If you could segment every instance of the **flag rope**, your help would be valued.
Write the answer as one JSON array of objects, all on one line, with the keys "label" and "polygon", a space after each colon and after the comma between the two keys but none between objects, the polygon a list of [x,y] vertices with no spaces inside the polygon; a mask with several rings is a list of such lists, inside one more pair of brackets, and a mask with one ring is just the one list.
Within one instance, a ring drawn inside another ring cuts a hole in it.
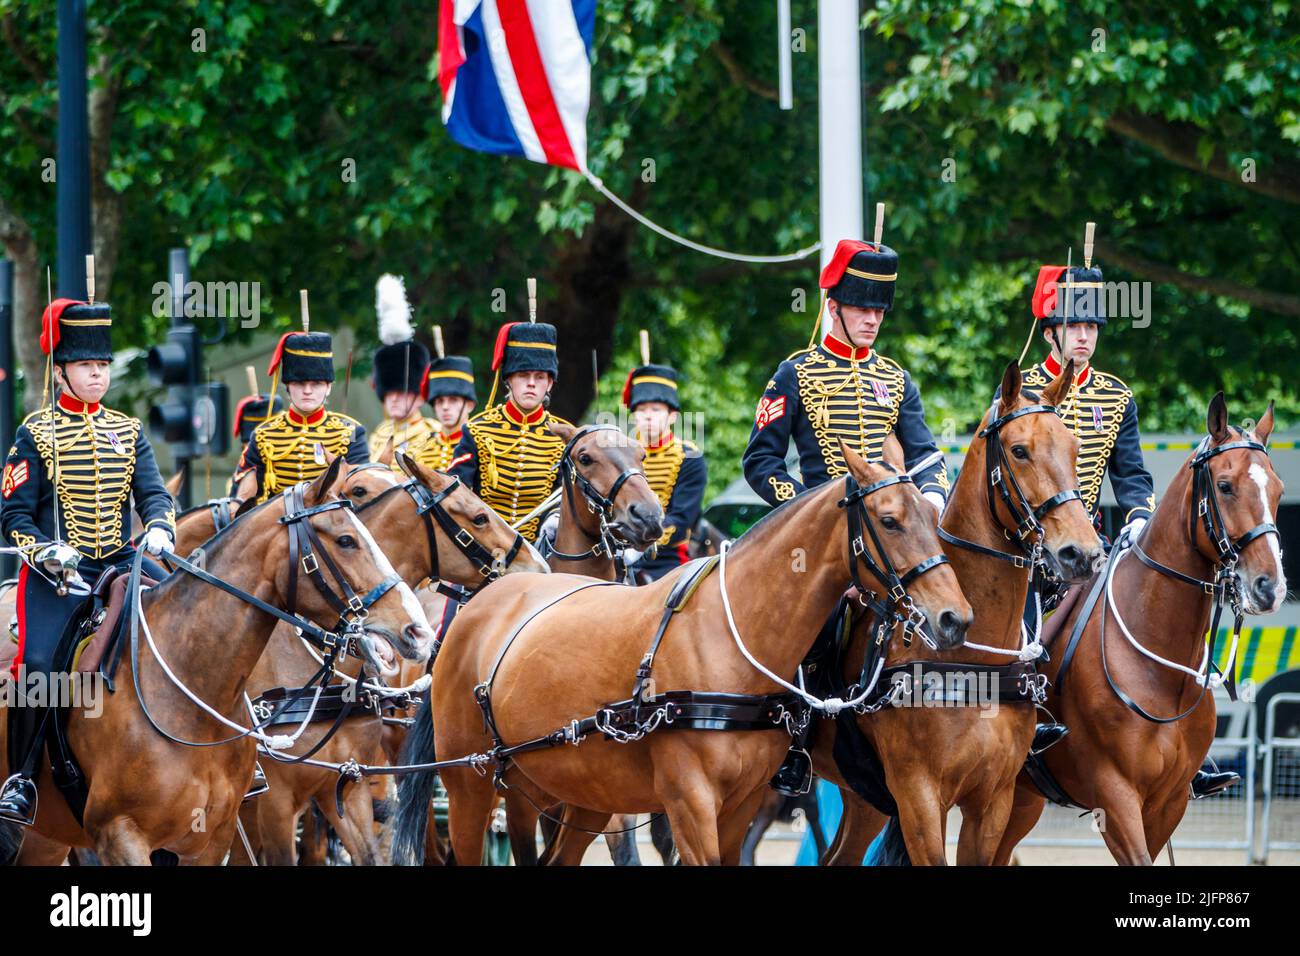
[{"label": "flag rope", "polygon": [[721,258],[744,262],[763,263],[775,263],[796,261],[806,258],[821,249],[820,240],[793,253],[774,255],[752,255],[732,252],[698,243],[672,232],[652,221],[630,206],[606,187],[601,179],[587,170],[582,170],[584,175],[594,188],[635,220],[668,239],[699,252]]}]

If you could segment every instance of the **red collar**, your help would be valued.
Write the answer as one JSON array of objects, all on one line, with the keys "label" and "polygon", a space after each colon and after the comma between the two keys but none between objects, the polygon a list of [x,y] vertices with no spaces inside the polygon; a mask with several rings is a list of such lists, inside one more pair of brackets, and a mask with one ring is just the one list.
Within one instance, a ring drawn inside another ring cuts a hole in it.
[{"label": "red collar", "polygon": [[646,451],[656,451],[665,447],[673,442],[675,437],[671,430],[661,437],[660,442],[653,444],[644,444]]},{"label": "red collar", "polygon": [[450,434],[440,433],[441,440],[447,443],[457,442],[461,437],[462,433],[462,429],[457,429],[455,432]]},{"label": "red collar", "polygon": [[871,347],[854,348],[831,333],[827,333],[821,343],[822,347],[833,355],[841,358],[859,361],[868,359],[871,354]]},{"label": "red collar", "polygon": [[525,414],[510,398],[503,405],[506,416],[516,423],[521,424],[534,424],[541,420],[546,414],[546,409],[544,405],[539,405],[533,412]]},{"label": "red collar", "polygon": [[326,411],[324,405],[309,415],[305,417],[291,406],[287,413],[288,419],[292,424],[299,425],[313,425],[319,422],[324,418]]},{"label": "red collar", "polygon": [[72,396],[65,392],[62,392],[59,398],[59,406],[62,410],[73,413],[95,414],[99,411],[101,407],[100,403],[86,403]]},{"label": "red collar", "polygon": [[[1045,369],[1053,379],[1060,375],[1062,371],[1062,367],[1053,355],[1049,354],[1043,364]],[[1090,364],[1088,364],[1075,376],[1075,385],[1082,386],[1089,379],[1092,371]]]}]

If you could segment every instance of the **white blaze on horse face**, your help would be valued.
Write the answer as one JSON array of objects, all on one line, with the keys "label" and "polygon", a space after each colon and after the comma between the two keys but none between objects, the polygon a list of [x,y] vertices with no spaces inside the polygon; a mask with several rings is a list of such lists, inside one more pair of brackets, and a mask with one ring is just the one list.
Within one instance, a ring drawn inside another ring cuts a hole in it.
[{"label": "white blaze on horse face", "polygon": [[[1276,611],[1284,600],[1287,588],[1280,552],[1279,535],[1269,534],[1265,536],[1274,559],[1276,584],[1274,605],[1266,611]],[[1248,473],[1259,489],[1264,523],[1274,523],[1274,518],[1269,504],[1268,493],[1269,475],[1259,463],[1253,463],[1249,466]]]},{"label": "white blaze on horse face", "polygon": [[[398,592],[403,607],[412,623],[423,632],[422,645],[432,640],[433,631],[421,604],[410,587],[400,579],[393,589]],[[344,511],[356,528],[369,550],[373,560],[383,577],[395,576],[396,572],[387,557],[380,548],[368,529],[351,510]]]}]

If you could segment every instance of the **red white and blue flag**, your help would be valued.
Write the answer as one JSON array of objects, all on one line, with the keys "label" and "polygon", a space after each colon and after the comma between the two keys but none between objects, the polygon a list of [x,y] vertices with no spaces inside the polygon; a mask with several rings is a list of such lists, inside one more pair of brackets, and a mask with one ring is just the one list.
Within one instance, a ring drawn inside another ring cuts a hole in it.
[{"label": "red white and blue flag", "polygon": [[439,23],[439,81],[443,96],[443,122],[453,139],[467,148],[498,154],[522,156],[534,161],[581,171],[586,169],[586,117],[590,100],[592,47],[596,0],[441,0]]}]

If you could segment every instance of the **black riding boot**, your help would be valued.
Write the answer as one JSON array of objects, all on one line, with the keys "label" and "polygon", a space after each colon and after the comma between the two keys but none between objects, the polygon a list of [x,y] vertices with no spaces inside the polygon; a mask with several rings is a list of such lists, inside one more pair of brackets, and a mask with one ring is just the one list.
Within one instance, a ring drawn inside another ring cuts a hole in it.
[{"label": "black riding boot", "polygon": [[39,767],[48,712],[46,708],[23,704],[9,708],[8,721],[8,758],[11,775],[0,788],[0,819],[26,826],[33,825],[37,809],[37,789],[34,778]]},{"label": "black riding boot", "polygon": [[255,765],[255,769],[251,785],[249,789],[243,798],[244,802],[268,791],[270,787],[266,776],[258,761]]},{"label": "black riding boot", "polygon": [[1191,783],[1192,799],[1200,799],[1215,794],[1240,781],[1240,776],[1234,772],[1211,772],[1203,770],[1198,770]]},{"label": "black riding boot", "polygon": [[1061,723],[1050,722],[1046,723],[1040,723],[1036,725],[1031,751],[1035,755],[1040,754],[1061,740],[1069,731],[1068,727]]}]

